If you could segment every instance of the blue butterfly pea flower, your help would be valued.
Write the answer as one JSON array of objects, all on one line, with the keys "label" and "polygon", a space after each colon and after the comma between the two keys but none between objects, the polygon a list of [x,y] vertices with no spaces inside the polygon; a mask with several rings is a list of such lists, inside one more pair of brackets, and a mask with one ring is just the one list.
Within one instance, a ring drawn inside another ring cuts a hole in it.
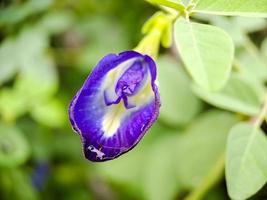
[{"label": "blue butterfly pea flower", "polygon": [[85,156],[88,160],[99,162],[113,159],[125,153],[131,149],[139,142],[146,132],[156,120],[159,114],[160,100],[158,89],[156,83],[156,65],[152,58],[147,55],[143,55],[134,51],[128,51],[117,54],[109,54],[101,59],[89,76],[81,88],[73,98],[69,107],[69,117],[72,127],[81,137]]}]

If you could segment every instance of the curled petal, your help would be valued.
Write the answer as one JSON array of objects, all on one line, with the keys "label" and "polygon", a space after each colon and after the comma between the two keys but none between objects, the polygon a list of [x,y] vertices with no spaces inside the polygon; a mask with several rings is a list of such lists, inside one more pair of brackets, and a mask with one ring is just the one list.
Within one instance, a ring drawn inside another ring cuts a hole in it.
[{"label": "curled petal", "polygon": [[132,51],[126,51],[118,55],[114,54],[110,54],[101,59],[100,61],[86,80],[82,87],[77,93],[73,99],[69,107],[69,116],[72,127],[81,137],[83,144],[84,153],[87,159],[98,162],[113,159],[130,150],[137,144],[157,118],[159,113],[160,101],[158,90],[156,83],[156,67],[154,61],[148,56]]}]

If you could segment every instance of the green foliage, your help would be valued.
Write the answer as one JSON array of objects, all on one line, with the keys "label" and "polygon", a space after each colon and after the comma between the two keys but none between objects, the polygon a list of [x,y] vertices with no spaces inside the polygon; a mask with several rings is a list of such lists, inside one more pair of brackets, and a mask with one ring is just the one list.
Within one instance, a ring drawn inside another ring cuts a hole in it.
[{"label": "green foliage", "polygon": [[[100,166],[101,170],[101,174],[103,174],[113,181],[118,181],[123,185],[127,184],[133,190],[142,192],[145,199],[173,199],[176,194],[182,191],[198,187],[208,173],[216,162],[219,157],[223,154],[228,131],[238,120],[235,116],[226,112],[218,111],[211,111],[201,116],[192,122],[190,126],[182,133],[177,133],[177,131],[171,131],[165,132],[162,136],[163,127],[157,126],[150,131],[146,137],[158,137],[147,144],[142,143],[139,147],[128,153],[128,155]],[[223,119],[224,123],[220,123]],[[189,154],[191,156],[184,156]]]},{"label": "green foliage", "polygon": [[[239,16],[258,17],[267,17],[267,0],[261,0],[149,0],[156,8],[143,1],[80,0],[76,1],[31,0],[5,1],[0,3],[0,200],[79,199],[109,199],[180,200],[203,200],[242,199],[261,200],[266,199],[267,161],[267,144],[265,123],[266,115],[267,47],[266,18],[244,18]],[[118,53],[138,46],[138,41],[142,41],[140,28],[147,21],[142,31],[147,39],[144,48],[159,53],[157,64],[158,82],[162,105],[159,119],[136,148],[111,162],[91,164],[83,156],[79,136],[72,130],[68,120],[67,109],[71,99],[100,58],[109,53]],[[152,29],[159,41],[148,39]],[[153,15],[156,9],[162,9],[157,14]],[[159,49],[159,43],[164,47]]]},{"label": "green foliage", "polygon": [[190,88],[189,80],[185,73],[175,60],[174,58],[168,57],[163,57],[158,59],[158,73],[159,89],[161,96],[162,105],[160,115],[160,119],[167,124],[174,126],[178,124],[180,125],[184,125],[190,122],[201,109],[201,103],[199,99],[194,95]]},{"label": "green foliage", "polygon": [[265,135],[262,131],[248,123],[239,123],[231,129],[227,144],[226,172],[227,185],[230,197],[233,199],[239,200],[246,199],[257,192],[267,181],[267,156],[266,158],[267,150],[267,139]]},{"label": "green foliage", "polygon": [[29,150],[28,142],[20,131],[20,130],[15,127],[2,124],[0,124],[0,167],[15,167],[24,163],[29,156],[30,148]]},{"label": "green foliage", "polygon": [[[179,160],[176,164],[177,172],[179,179],[185,188],[193,188],[199,186],[204,179],[220,157],[224,154],[225,145],[227,136],[230,129],[238,120],[235,116],[229,113],[215,110],[216,111],[210,111],[202,115],[197,119],[192,122],[190,126],[186,129],[184,134],[181,135],[174,148],[177,155],[177,159]],[[189,155],[191,156],[184,156]]]},{"label": "green foliage", "polygon": [[218,28],[213,26],[200,24],[196,23],[192,23],[181,19],[178,19],[175,25],[175,38],[178,49],[182,59],[187,69],[194,80],[198,84],[204,88],[213,91],[221,89],[225,84],[230,74],[231,68],[231,64],[233,59],[234,49],[231,38],[222,30]]},{"label": "green foliage", "polygon": [[196,5],[194,9],[193,8],[194,12],[205,13],[210,14],[223,15],[238,16],[259,17],[267,17],[267,1],[265,0],[257,0],[256,2],[253,0],[226,0],[228,1],[222,0],[192,0],[192,3],[195,3]]},{"label": "green foliage", "polygon": [[260,111],[260,107],[264,100],[264,88],[256,82],[252,80],[233,74],[227,84],[223,89],[218,92],[210,92],[206,90],[196,86],[193,87],[196,94],[204,100],[209,103],[217,107],[231,111],[240,113],[251,116],[257,115]]}]

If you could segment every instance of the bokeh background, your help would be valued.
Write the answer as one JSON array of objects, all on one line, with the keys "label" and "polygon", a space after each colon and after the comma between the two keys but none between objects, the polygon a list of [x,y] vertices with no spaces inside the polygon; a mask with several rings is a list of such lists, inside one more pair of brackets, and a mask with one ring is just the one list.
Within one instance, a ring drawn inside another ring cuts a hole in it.
[{"label": "bokeh background", "polygon": [[[190,80],[176,55],[175,49],[162,49],[158,62],[158,69],[162,106],[160,118],[135,149],[115,160],[103,163],[93,163],[86,160],[83,155],[79,136],[71,130],[68,120],[67,109],[70,101],[99,59],[110,52],[116,53],[134,48],[142,38],[141,30],[142,24],[158,9],[141,0],[1,0],[0,6],[0,199],[8,200],[55,199],[73,200],[94,199],[106,200],[131,199],[157,200],[182,199],[197,188],[209,188],[201,198],[208,200],[221,200],[228,199],[225,183],[223,169],[216,168],[224,157],[225,143],[229,129],[242,118],[237,114],[218,109],[202,101],[191,91]],[[199,16],[195,20],[220,26],[227,30],[234,40],[237,49],[236,54],[242,66],[247,66],[245,73],[258,75],[254,78],[266,78],[267,52],[267,30],[266,21],[262,19],[251,19]],[[267,196],[264,189],[252,199],[262,199]],[[258,72],[251,69],[250,65],[257,65]]]}]

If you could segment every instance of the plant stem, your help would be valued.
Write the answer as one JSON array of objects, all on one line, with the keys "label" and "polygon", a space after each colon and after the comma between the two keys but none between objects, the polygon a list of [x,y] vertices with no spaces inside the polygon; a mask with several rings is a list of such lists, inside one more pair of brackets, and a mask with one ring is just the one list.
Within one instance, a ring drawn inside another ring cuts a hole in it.
[{"label": "plant stem", "polygon": [[265,119],[267,112],[267,93],[265,96],[265,100],[262,108],[259,114],[255,120],[254,123],[253,123],[256,128],[260,128],[260,127],[262,123]]},{"label": "plant stem", "polygon": [[222,176],[224,172],[225,160],[225,154],[223,153],[219,158],[210,171],[204,179],[199,185],[199,186],[192,191],[185,199],[186,200],[198,200],[202,199],[207,192],[219,181]]}]

